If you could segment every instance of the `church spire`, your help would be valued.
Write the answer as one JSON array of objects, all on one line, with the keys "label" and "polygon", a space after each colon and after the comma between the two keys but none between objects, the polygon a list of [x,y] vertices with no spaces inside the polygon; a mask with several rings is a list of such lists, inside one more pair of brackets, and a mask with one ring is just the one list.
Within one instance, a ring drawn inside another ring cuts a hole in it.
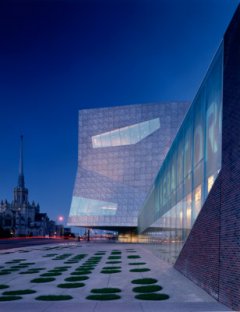
[{"label": "church spire", "polygon": [[20,151],[19,166],[19,170],[18,183],[18,187],[20,188],[24,188],[25,186],[24,178],[23,167],[23,135],[21,135],[20,138]]}]

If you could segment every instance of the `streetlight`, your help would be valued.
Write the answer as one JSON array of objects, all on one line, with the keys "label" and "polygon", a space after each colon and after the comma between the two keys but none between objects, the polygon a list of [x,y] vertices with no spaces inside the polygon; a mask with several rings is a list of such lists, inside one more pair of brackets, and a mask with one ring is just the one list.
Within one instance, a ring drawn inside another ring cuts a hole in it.
[{"label": "streetlight", "polygon": [[64,221],[64,217],[63,216],[59,216],[58,219],[59,222],[63,222]]}]

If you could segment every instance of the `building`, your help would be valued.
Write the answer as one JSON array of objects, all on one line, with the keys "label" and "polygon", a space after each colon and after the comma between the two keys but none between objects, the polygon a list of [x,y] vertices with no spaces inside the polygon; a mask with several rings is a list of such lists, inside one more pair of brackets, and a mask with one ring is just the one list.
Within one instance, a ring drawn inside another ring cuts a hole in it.
[{"label": "building", "polygon": [[[148,242],[157,244],[163,255],[168,253],[168,260],[172,262],[175,268],[202,288],[222,303],[235,310],[240,310],[240,294],[239,290],[240,268],[240,108],[240,4],[227,30],[205,78],[179,129],[169,141],[172,145],[165,146],[165,150],[160,151],[163,159],[151,170],[157,170],[151,176],[153,183],[146,184],[146,189],[137,189],[142,196],[140,201],[141,207],[133,207],[138,213],[138,219],[137,224],[139,233],[144,233]],[[107,115],[99,112],[99,122],[94,123],[91,118],[80,119],[83,128],[79,140],[79,169],[73,195],[85,197],[83,185],[86,180],[86,186],[95,190],[94,182],[99,186],[99,190],[96,194],[97,198],[101,200],[105,178],[93,175],[92,183],[81,174],[81,167],[88,171],[94,170],[95,163],[116,166],[118,167],[118,161],[112,162],[107,149],[106,141],[111,127],[117,126],[107,121],[105,130],[100,123],[104,128]],[[91,210],[81,210],[81,205],[73,203],[70,213],[88,214]],[[154,142],[161,141],[166,134],[166,127],[161,127],[155,134]],[[139,153],[154,154],[155,144],[148,146],[146,136],[146,148],[141,149]],[[91,218],[86,215],[85,220],[85,225],[92,225]],[[80,217],[73,219],[80,225],[84,224]],[[106,152],[101,154],[95,153],[94,148]],[[126,153],[125,163],[132,158]],[[86,197],[95,196],[93,192],[87,193]],[[131,206],[127,206],[127,213],[131,214]],[[89,159],[89,155],[93,157],[86,163],[84,158]],[[126,107],[125,115],[132,115],[128,112]],[[110,218],[108,224],[116,219]],[[174,112],[170,111],[169,119]],[[128,123],[143,122],[141,120]],[[117,156],[120,150],[115,150]],[[149,113],[153,107],[149,106]],[[92,152],[89,151],[92,143]],[[136,143],[133,148],[138,148]],[[147,161],[143,156],[142,161]],[[144,196],[144,204],[141,203]],[[148,187],[147,195],[145,191]]]},{"label": "building", "polygon": [[142,205],[155,176],[163,161],[189,106],[189,103],[163,103],[161,104],[153,104],[131,105],[119,107],[81,110],[79,114],[79,145],[78,168],[68,222],[69,226],[77,226],[118,230],[119,232],[137,230],[137,219],[139,210]]},{"label": "building", "polygon": [[28,190],[25,186],[25,183],[23,167],[23,136],[21,136],[20,147],[19,171],[18,178],[18,182],[16,187],[14,188],[13,201],[10,203],[5,200],[0,202],[0,236],[42,236],[49,235],[49,231],[51,223],[46,213],[40,213],[40,206],[33,201],[30,204],[28,196]]}]

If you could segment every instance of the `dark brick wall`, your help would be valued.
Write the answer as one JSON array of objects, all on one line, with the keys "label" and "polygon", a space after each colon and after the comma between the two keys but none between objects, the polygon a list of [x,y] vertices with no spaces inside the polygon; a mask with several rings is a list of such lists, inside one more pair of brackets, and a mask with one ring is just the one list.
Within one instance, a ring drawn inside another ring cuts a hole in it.
[{"label": "dark brick wall", "polygon": [[220,262],[219,301],[235,309],[240,309],[240,7],[239,7],[224,37],[224,78],[223,101],[223,143],[222,170],[222,189],[221,212],[221,229],[220,252]]},{"label": "dark brick wall", "polygon": [[219,284],[219,252],[220,244],[219,246],[220,225],[221,185],[221,173],[220,173],[214,184],[214,185],[205,203],[183,248],[175,264],[175,268],[201,287],[203,288],[214,297],[218,300]]},{"label": "dark brick wall", "polygon": [[224,67],[223,100],[223,125],[222,148],[222,169],[199,215],[179,257],[176,262],[175,268],[192,280],[221,302],[226,305],[235,310],[240,310],[240,6],[239,6],[224,36]]}]

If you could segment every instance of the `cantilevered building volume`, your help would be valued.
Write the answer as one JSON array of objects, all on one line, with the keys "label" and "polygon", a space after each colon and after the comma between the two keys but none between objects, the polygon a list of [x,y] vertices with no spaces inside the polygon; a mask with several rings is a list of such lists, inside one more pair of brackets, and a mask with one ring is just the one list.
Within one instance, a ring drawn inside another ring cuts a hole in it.
[{"label": "cantilevered building volume", "polygon": [[105,227],[138,226],[139,233],[145,233],[149,242],[162,243],[161,249],[168,250],[171,261],[177,269],[221,302],[235,310],[240,311],[240,293],[239,289],[240,273],[240,5],[239,5],[203,82],[183,121],[187,106],[183,103],[178,103],[155,105],[140,105],[117,108],[84,111],[80,114],[79,165],[69,221],[71,225]]},{"label": "cantilevered building volume", "polygon": [[78,168],[68,223],[73,226],[77,226],[114,229],[119,231],[136,228],[139,210],[142,206],[145,198],[177,132],[189,107],[189,103],[163,103],[161,104],[145,104],[106,108],[80,110],[79,115],[79,145]]}]

